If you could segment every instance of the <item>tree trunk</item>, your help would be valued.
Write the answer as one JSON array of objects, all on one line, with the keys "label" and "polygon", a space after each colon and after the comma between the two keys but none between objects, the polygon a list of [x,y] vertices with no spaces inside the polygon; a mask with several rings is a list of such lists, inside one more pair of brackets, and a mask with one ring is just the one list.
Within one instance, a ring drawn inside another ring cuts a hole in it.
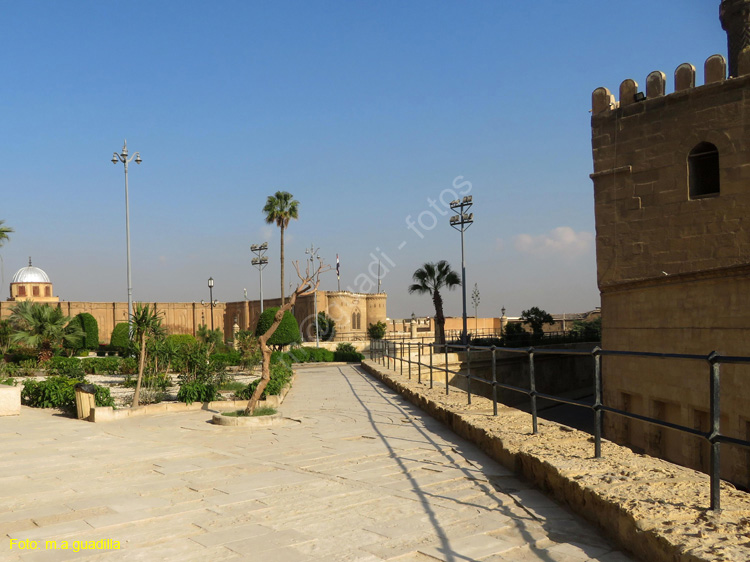
[{"label": "tree trunk", "polygon": [[139,365],[139,369],[136,386],[134,394],[132,406],[135,407],[139,407],[139,398],[142,379],[144,369],[145,365],[145,346],[146,342],[145,333],[141,335],[141,349]]},{"label": "tree trunk", "polygon": [[281,291],[280,290],[281,298],[281,303],[282,307],[285,303],[284,282],[284,231],[285,229],[283,223],[280,228],[280,249],[281,271],[281,281],[280,285]]},{"label": "tree trunk", "polygon": [[438,345],[440,350],[443,350],[446,343],[444,324],[445,326],[445,319],[443,311],[443,303],[442,298],[438,290],[433,290],[433,301],[436,313],[435,319],[436,327],[436,336]]}]

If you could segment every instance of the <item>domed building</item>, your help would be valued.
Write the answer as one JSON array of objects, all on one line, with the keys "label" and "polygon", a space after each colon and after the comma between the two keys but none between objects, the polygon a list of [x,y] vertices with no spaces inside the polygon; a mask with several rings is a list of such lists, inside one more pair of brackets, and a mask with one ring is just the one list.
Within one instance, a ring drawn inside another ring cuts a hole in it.
[{"label": "domed building", "polygon": [[29,265],[17,271],[14,276],[10,284],[10,296],[9,301],[29,300],[43,302],[59,302],[59,297],[53,296],[53,289],[52,284],[48,276],[42,269],[33,266],[29,257]]}]

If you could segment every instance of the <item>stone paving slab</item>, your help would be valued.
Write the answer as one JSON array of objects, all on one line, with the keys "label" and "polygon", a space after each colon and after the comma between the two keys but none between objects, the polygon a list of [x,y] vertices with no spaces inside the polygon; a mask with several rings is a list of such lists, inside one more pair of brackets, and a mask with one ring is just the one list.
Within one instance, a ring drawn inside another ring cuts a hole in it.
[{"label": "stone paving slab", "polygon": [[[203,410],[126,418],[105,424],[83,422],[24,407],[20,416],[0,418],[4,454],[0,464],[0,559],[14,561],[85,560],[189,560],[328,561],[501,561],[510,560],[627,562],[633,560],[614,548],[590,525],[520,481],[506,469],[358,369],[350,366],[326,366],[300,371],[281,411],[294,421],[277,428],[220,427],[208,423],[213,412]],[[104,541],[118,541],[120,550],[75,550],[75,541]],[[10,540],[38,540],[37,550],[10,548]],[[57,550],[45,549],[45,541],[56,541]]]}]

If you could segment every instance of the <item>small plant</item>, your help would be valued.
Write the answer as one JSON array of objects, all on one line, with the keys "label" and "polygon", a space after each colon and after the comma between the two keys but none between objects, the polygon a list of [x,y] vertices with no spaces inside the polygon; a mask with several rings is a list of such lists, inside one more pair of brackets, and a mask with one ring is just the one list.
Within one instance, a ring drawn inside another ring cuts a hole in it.
[{"label": "small plant", "polygon": [[[159,390],[164,393],[172,384],[171,378],[167,374],[161,373],[156,374],[144,374],[141,387],[146,388]],[[136,388],[137,379],[130,375],[129,373],[121,385],[127,388]]]},{"label": "small plant", "polygon": [[369,324],[367,330],[368,336],[372,339],[376,340],[380,340],[384,338],[386,334],[387,328],[386,322],[380,321],[376,322],[378,323],[374,323]]},{"label": "small plant", "polygon": [[138,369],[138,365],[136,360],[132,357],[128,357],[121,360],[119,364],[120,373],[124,375],[129,375],[136,374]]},{"label": "small plant", "polygon": [[234,394],[241,391],[248,386],[241,382],[237,381],[228,381],[219,385],[219,389],[223,391],[232,391]]},{"label": "small plant", "polygon": [[240,410],[228,412],[221,414],[228,417],[253,417],[272,415],[276,414],[278,412],[275,408],[267,406],[262,406],[257,408],[256,408],[254,412],[249,416],[248,415],[245,410]]},{"label": "small plant", "polygon": [[57,375],[79,380],[85,378],[85,373],[80,359],[74,357],[70,358],[62,357],[54,357],[49,361],[48,368],[48,372],[53,375]]},{"label": "small plant", "polygon": [[9,377],[5,378],[0,378],[0,385],[16,386],[18,384],[18,380],[13,378],[14,377]]},{"label": "small plant", "polygon": [[[261,396],[261,399],[271,395],[279,395],[285,386],[290,382],[293,375],[292,369],[284,362],[272,363],[270,369],[270,378]],[[261,379],[256,379],[249,384],[246,388],[235,395],[238,399],[249,400]]]},{"label": "small plant", "polygon": [[336,352],[343,353],[357,353],[357,351],[353,344],[347,342],[343,342],[338,344],[336,348]]},{"label": "small plant", "polygon": [[38,369],[39,365],[37,359],[25,359],[18,364],[18,370],[17,372],[18,376],[22,376],[27,377],[34,375]]},{"label": "small plant", "polygon": [[319,337],[321,341],[330,341],[334,339],[336,332],[335,321],[323,311],[318,313],[317,324],[319,332]]},{"label": "small plant", "polygon": [[[77,380],[62,376],[52,376],[42,381],[28,380],[24,381],[24,387],[21,393],[22,403],[31,407],[46,408],[58,408],[70,412],[74,412],[76,408],[75,399],[75,385],[86,380]],[[95,386],[95,406],[115,406],[108,387]]]},{"label": "small plant", "polygon": [[220,398],[217,388],[212,384],[208,384],[198,381],[193,381],[191,382],[187,382],[181,385],[177,397],[178,401],[190,404],[194,402],[211,402]]}]

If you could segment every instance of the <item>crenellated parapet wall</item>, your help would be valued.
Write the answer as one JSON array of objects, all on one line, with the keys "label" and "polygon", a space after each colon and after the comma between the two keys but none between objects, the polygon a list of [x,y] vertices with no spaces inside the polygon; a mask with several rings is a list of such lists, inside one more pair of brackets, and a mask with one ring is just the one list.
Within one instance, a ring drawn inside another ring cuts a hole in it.
[{"label": "crenellated parapet wall", "polygon": [[[647,76],[645,92],[639,90],[639,85],[634,79],[626,79],[620,84],[618,101],[609,89],[602,87],[595,89],[592,95],[592,114],[596,115],[608,111],[662,97],[667,95],[667,78],[665,73],[661,71],[654,71]],[[716,84],[727,80],[727,63],[725,57],[719,54],[709,56],[704,65],[704,85]],[[683,63],[676,68],[674,74],[674,93],[687,92],[696,88],[696,67],[689,63]],[[750,57],[743,57],[745,71],[741,75],[750,74]]]}]

